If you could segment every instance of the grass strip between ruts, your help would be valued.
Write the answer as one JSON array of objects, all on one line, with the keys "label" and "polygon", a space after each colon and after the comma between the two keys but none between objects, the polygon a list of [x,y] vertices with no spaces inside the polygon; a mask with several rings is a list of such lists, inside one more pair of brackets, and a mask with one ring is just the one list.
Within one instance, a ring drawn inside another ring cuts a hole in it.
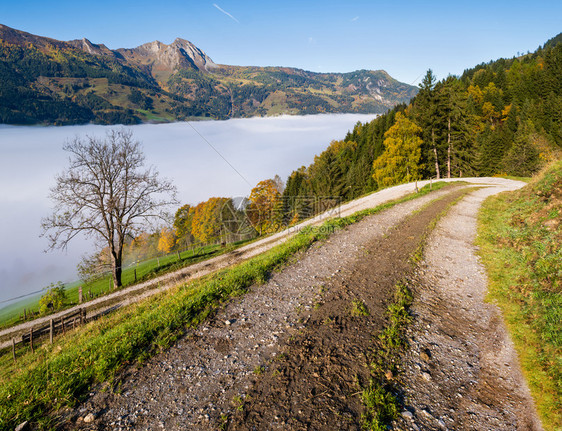
[{"label": "grass strip between ruts", "polygon": [[[388,325],[378,334],[374,341],[374,345],[369,358],[370,379],[368,385],[362,388],[361,397],[365,410],[362,416],[362,428],[372,431],[386,431],[390,423],[398,417],[399,403],[395,395],[396,389],[391,382],[399,372],[398,366],[401,356],[407,347],[406,331],[412,320],[409,309],[413,302],[413,296],[406,278],[395,285],[394,296],[392,301],[387,308]],[[420,243],[410,258],[411,265],[416,265],[420,263],[423,257],[423,251],[429,235],[444,215],[457,203],[476,188],[466,189],[432,220],[425,229]],[[433,200],[416,212],[433,203]]]}]

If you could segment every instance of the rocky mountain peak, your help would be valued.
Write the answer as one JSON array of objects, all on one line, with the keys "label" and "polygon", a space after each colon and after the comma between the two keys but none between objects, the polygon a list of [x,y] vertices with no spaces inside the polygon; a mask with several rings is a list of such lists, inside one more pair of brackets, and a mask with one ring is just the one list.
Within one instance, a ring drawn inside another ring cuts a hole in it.
[{"label": "rocky mountain peak", "polygon": [[180,52],[187,54],[190,57],[200,70],[208,70],[217,66],[207,54],[189,41],[180,38],[176,38],[174,42],[170,45],[180,50]]},{"label": "rocky mountain peak", "polygon": [[77,48],[92,55],[98,55],[115,56],[114,52],[102,44],[95,44],[86,38],[81,39],[73,40],[66,42],[69,44],[76,48]]},{"label": "rocky mountain peak", "polygon": [[208,71],[217,66],[207,54],[188,41],[177,37],[169,46],[159,41],[153,41],[132,49],[121,49],[117,51],[124,56],[124,57],[142,64],[148,65],[159,70],[166,70],[173,71],[178,68],[194,68],[203,71]]},{"label": "rocky mountain peak", "polygon": [[5,25],[0,24],[0,39],[11,44],[22,45],[31,44],[40,49],[50,46],[60,47],[64,47],[65,43],[60,41],[45,37],[35,35],[22,31],[14,29]]}]

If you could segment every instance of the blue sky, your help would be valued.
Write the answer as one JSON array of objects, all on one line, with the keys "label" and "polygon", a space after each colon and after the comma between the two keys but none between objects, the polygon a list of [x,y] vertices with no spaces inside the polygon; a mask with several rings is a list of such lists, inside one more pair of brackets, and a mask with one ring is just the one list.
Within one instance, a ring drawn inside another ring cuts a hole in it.
[{"label": "blue sky", "polygon": [[562,1],[478,1],[464,2],[442,1],[298,1],[288,0],[243,2],[231,0],[192,1],[186,0],[133,1],[99,0],[95,2],[28,0],[12,1],[0,0],[0,23],[36,34],[64,40],[86,37],[95,43],[105,43],[109,48],[132,47],[154,40],[170,43],[177,37],[188,39],[206,52],[216,62],[223,64],[289,66],[324,72],[343,72],[361,69],[385,69],[395,78],[408,83],[419,82],[419,76],[431,67],[440,79],[450,74],[460,74],[465,68],[500,57],[510,57],[520,52],[532,51],[562,30]]}]

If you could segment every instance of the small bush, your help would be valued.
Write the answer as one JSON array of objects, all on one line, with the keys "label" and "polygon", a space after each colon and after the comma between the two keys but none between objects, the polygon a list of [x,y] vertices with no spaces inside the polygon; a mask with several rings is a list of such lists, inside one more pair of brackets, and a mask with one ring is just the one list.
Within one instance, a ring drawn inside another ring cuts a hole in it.
[{"label": "small bush", "polygon": [[40,310],[40,314],[44,315],[49,314],[60,309],[64,307],[66,300],[66,295],[64,285],[60,282],[53,283],[47,287],[47,293],[43,295],[39,301]]}]

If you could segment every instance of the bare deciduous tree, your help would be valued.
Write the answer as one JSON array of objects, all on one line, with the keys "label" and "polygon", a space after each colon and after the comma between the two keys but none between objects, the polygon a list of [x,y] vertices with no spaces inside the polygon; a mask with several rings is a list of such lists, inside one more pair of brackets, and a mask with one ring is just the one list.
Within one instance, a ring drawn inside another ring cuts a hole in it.
[{"label": "bare deciduous tree", "polygon": [[89,237],[93,237],[109,248],[113,275],[114,287],[121,287],[123,248],[127,236],[134,236],[154,218],[165,218],[167,206],[177,203],[175,198],[176,190],[169,180],[160,178],[154,167],[144,168],[145,157],[139,143],[133,140],[132,131],[122,129],[109,131],[104,139],[89,137],[85,139],[77,138],[63,146],[64,150],[70,153],[70,166],[56,177],[56,185],[50,189],[50,198],[55,204],[53,214],[42,220],[43,236],[48,237],[50,249],[58,248],[65,249],[70,241],[81,233]]}]

